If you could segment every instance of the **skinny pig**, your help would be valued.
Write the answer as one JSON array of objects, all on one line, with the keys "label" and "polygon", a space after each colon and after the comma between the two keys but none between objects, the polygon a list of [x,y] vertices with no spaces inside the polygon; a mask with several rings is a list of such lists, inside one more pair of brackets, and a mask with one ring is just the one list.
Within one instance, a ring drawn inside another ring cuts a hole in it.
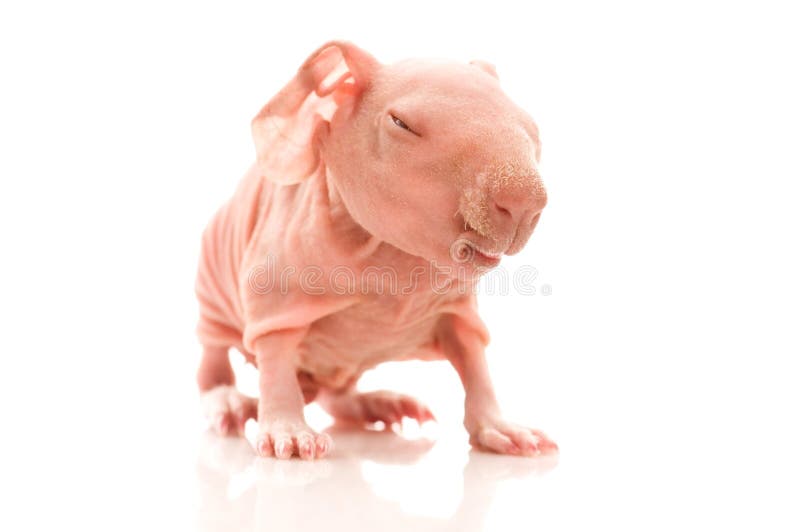
[{"label": "skinny pig", "polygon": [[[412,397],[388,391],[358,393],[355,386],[362,372],[388,360],[448,360],[459,374],[466,393],[464,423],[474,447],[499,453],[529,455],[556,451],[556,445],[541,432],[502,419],[483,354],[489,335],[477,313],[474,286],[481,273],[497,265],[503,255],[520,251],[532,233],[547,199],[537,167],[540,149],[537,125],[501,91],[495,70],[489,63],[409,60],[386,66],[351,43],[335,41],[323,45],[306,60],[292,80],[251,121],[257,159],[230,201],[220,209],[204,232],[196,290],[200,305],[199,336],[204,350],[197,377],[205,413],[220,434],[241,434],[248,418],[258,419],[257,451],[261,456],[321,458],[332,448],[330,436],[313,432],[304,419],[303,406],[314,399],[336,419],[392,424],[407,416],[421,423],[434,418],[428,408]],[[237,390],[227,351],[235,346],[259,371],[259,399],[246,397]]]}]

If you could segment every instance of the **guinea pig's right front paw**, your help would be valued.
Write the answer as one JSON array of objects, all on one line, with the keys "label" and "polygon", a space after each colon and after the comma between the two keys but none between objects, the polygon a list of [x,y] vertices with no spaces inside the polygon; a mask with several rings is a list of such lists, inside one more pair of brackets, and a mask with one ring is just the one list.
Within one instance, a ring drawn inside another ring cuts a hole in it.
[{"label": "guinea pig's right front paw", "polygon": [[288,421],[279,420],[268,423],[262,423],[259,429],[259,433],[256,439],[256,449],[259,455],[265,457],[274,456],[281,459],[287,459],[298,455],[301,459],[311,460],[324,457],[332,448],[332,438],[327,434],[322,433],[318,434],[314,431],[303,421]]}]

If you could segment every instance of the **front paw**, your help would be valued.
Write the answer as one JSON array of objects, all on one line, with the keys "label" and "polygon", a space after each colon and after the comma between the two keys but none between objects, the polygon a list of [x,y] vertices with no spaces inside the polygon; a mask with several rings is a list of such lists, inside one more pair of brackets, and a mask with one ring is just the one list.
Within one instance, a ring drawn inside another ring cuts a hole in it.
[{"label": "front paw", "polygon": [[323,433],[317,434],[302,420],[278,419],[268,422],[261,422],[256,442],[256,448],[259,456],[274,456],[281,459],[287,459],[298,455],[301,459],[311,460],[325,456],[332,449],[332,440],[329,435]]},{"label": "front paw", "polygon": [[465,424],[470,434],[470,443],[475,447],[482,450],[503,454],[529,456],[534,456],[542,454],[553,454],[559,451],[557,445],[540,430],[533,429],[499,419],[488,418],[476,421],[469,420]]}]

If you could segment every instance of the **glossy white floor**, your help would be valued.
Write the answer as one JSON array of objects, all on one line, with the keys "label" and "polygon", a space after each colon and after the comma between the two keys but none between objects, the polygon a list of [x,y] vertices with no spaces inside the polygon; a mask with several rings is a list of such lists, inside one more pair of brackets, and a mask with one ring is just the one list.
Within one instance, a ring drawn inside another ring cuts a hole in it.
[{"label": "glossy white floor", "polygon": [[[248,440],[218,437],[207,432],[198,415],[187,358],[185,380],[175,375],[154,375],[145,386],[146,372],[106,367],[92,373],[108,384],[74,391],[64,402],[42,399],[32,404],[42,413],[46,403],[53,421],[9,440],[5,456],[5,530],[81,529],[88,530],[310,531],[437,530],[459,531],[612,529],[617,530],[798,530],[798,430],[795,417],[797,394],[789,388],[789,377],[774,378],[774,389],[757,388],[764,373],[724,372],[737,392],[684,379],[635,382],[625,370],[602,373],[571,367],[569,360],[542,363],[544,398],[540,390],[511,387],[525,380],[497,372],[502,399],[513,418],[544,426],[562,445],[557,459],[532,459],[497,456],[470,451],[460,424],[458,381],[443,364],[383,368],[366,379],[368,387],[388,383],[426,398],[442,422],[438,424],[406,424],[400,433],[329,427],[337,445],[331,458],[317,462],[256,458]],[[329,420],[313,405],[306,410],[311,423],[321,429]],[[247,428],[252,440],[254,424]]]},{"label": "glossy white floor", "polygon": [[[407,439],[391,432],[333,431],[338,448],[330,459],[317,463],[254,459],[252,450],[245,442],[206,435],[201,444],[197,468],[199,529],[205,531],[240,530],[461,530],[465,531],[529,529],[531,521],[518,511],[522,508],[532,511],[540,505],[536,495],[549,484],[544,476],[556,466],[556,459],[524,460],[472,452],[459,443],[435,442],[425,439]],[[547,513],[546,519],[555,518],[552,507]]]}]

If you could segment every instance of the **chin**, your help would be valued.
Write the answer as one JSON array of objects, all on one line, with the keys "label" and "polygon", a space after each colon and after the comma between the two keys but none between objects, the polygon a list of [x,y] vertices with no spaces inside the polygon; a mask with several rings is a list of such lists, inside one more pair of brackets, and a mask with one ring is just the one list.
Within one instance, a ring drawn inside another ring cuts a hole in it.
[{"label": "chin", "polygon": [[443,260],[433,259],[430,261],[433,269],[437,271],[436,284],[446,279],[453,282],[471,284],[477,281],[481,276],[499,265],[500,259],[485,260],[482,258],[476,258],[466,261],[454,261],[448,257]]}]

